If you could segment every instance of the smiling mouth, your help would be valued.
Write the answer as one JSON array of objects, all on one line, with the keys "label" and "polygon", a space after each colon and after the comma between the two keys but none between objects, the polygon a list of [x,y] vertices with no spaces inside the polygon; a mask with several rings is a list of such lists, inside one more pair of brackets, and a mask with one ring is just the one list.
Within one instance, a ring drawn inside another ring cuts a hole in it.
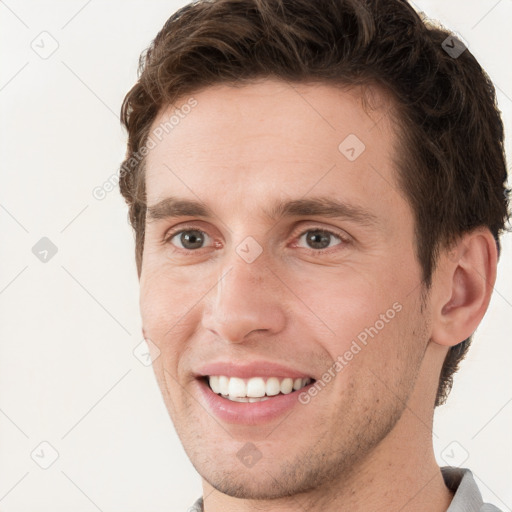
[{"label": "smiling mouth", "polygon": [[245,379],[220,375],[213,375],[202,378],[213,392],[228,400],[239,402],[258,402],[268,400],[275,396],[290,394],[300,390],[316,380],[309,377],[301,378],[255,377],[249,379]]}]

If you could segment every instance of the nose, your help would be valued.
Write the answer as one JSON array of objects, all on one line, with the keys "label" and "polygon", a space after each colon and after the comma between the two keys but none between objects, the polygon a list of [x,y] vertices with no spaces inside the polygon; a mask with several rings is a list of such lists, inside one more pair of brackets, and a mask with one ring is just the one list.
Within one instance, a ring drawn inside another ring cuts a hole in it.
[{"label": "nose", "polygon": [[216,288],[216,292],[212,292],[211,299],[205,306],[203,313],[203,327],[209,330],[219,338],[230,343],[241,343],[247,340],[248,335],[254,331],[265,331],[267,336],[278,333],[284,328],[286,321],[280,293],[278,289],[280,282],[262,259],[248,263],[241,258],[235,255]]}]

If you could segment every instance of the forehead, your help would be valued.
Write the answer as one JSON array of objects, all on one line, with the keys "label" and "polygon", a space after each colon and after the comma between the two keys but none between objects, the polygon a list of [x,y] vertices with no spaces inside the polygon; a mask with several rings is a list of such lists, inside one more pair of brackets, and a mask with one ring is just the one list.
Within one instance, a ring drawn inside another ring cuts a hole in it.
[{"label": "forehead", "polygon": [[[396,183],[394,156],[395,135],[388,114],[391,103],[385,94],[374,88],[365,91],[360,88],[345,89],[325,84],[294,84],[275,80],[266,80],[241,87],[222,85],[213,86],[181,99],[161,111],[149,131],[153,146],[146,159],[146,186],[149,205],[170,195],[206,200],[212,194],[230,191],[247,198],[246,206],[258,198],[262,200],[286,196],[301,197],[311,191],[338,197],[349,194],[353,199],[368,200],[377,193],[383,202],[390,201],[400,192]],[[210,198],[217,201],[224,195]]]}]

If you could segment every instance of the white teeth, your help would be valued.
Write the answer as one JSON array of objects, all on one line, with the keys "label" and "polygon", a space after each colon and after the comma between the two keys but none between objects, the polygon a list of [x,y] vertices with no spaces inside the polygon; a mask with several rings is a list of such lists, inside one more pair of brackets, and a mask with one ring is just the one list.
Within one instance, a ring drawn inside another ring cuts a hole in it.
[{"label": "white teeth", "polygon": [[247,388],[244,380],[236,377],[231,377],[229,381],[228,393],[230,397],[246,397]]},{"label": "white teeth", "polygon": [[229,393],[229,378],[225,376],[219,376],[219,388],[220,388],[218,393],[220,393],[224,395],[228,395]]},{"label": "white teeth", "polygon": [[209,383],[213,392],[234,401],[245,402],[255,402],[265,400],[280,393],[287,394],[300,389],[311,382],[311,378],[296,378],[298,379],[286,378],[280,379],[276,377],[272,377],[265,379],[261,377],[255,377],[248,379],[242,379],[237,377],[217,376],[208,376]]},{"label": "white teeth", "polygon": [[280,384],[279,379],[275,378],[276,377],[272,377],[267,380],[266,385],[266,393],[268,396],[272,396],[276,395],[280,393]]},{"label": "white teeth", "polygon": [[211,376],[209,381],[211,389],[216,393],[220,393],[219,378],[219,376]]},{"label": "white teeth", "polygon": [[268,400],[270,397],[241,397],[232,397],[228,395],[222,395],[223,397],[232,401],[243,402],[250,402],[250,403]]},{"label": "white teeth", "polygon": [[265,382],[263,378],[250,378],[247,384],[247,397],[263,397],[266,391],[266,387]]},{"label": "white teeth", "polygon": [[292,393],[293,389],[293,379],[291,378],[286,378],[281,381],[280,388],[280,392],[284,394]]},{"label": "white teeth", "polygon": [[233,401],[241,402],[245,402],[249,400],[245,397],[241,397],[231,396],[228,395],[228,398]]}]

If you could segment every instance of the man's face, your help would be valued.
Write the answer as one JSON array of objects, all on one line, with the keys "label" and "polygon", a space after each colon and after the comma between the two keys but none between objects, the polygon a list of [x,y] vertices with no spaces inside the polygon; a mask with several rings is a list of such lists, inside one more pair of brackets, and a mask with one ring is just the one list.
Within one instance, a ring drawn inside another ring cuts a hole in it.
[{"label": "man's face", "polygon": [[[164,400],[189,458],[203,478],[223,493],[246,498],[272,498],[302,491],[331,482],[371,457],[377,444],[396,426],[410,398],[429,338],[427,310],[421,312],[421,269],[415,257],[413,214],[397,185],[393,146],[395,138],[384,109],[366,114],[357,91],[348,92],[326,85],[290,85],[275,80],[242,87],[215,86],[193,95],[197,103],[163,138],[148,154],[146,179],[148,211],[141,277],[141,312],[145,335],[161,352],[153,364]],[[282,202],[311,200],[320,198],[346,205],[334,216],[325,210],[290,208],[281,215],[271,215],[273,207]],[[200,202],[213,213],[209,216],[182,210],[172,217],[170,203],[156,204],[170,197]],[[153,131],[187,101],[186,97],[154,120]],[[247,393],[256,395],[271,394],[271,398],[236,401],[234,395]],[[232,398],[223,397],[209,388],[208,376],[223,376],[212,385]],[[290,378],[294,384],[307,386],[290,393]]]}]

